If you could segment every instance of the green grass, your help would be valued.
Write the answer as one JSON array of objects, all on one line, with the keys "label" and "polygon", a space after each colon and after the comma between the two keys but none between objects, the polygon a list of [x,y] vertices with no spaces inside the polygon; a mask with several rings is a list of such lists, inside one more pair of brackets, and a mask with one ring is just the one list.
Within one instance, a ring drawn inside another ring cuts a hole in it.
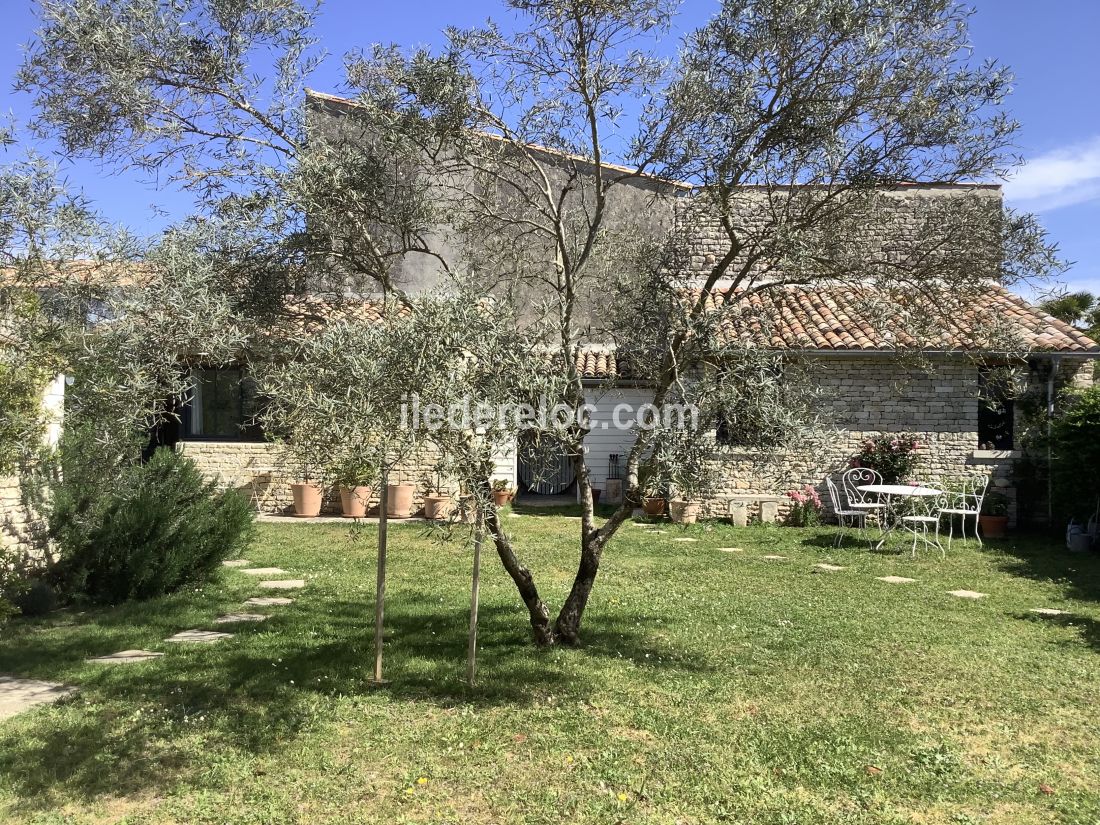
[{"label": "green grass", "polygon": [[[0,672],[79,684],[80,697],[0,723],[0,821],[16,823],[159,822],[214,823],[713,823],[1096,823],[1100,812],[1100,563],[1033,540],[1017,539],[984,548],[957,544],[948,558],[869,553],[864,544],[833,550],[830,531],[702,526],[651,536],[628,524],[607,553],[586,618],[582,649],[534,650],[517,596],[492,553],[484,560],[479,687],[463,686],[471,553],[465,541],[438,542],[413,525],[393,529],[388,597],[387,686],[372,688],[373,530],[306,524],[262,527],[249,559],[310,578],[294,606],[270,609],[273,618],[213,647],[177,648],[160,641],[177,630],[203,626],[258,592],[253,580],[232,570],[204,588],[143,604],[11,623],[2,630]],[[532,516],[509,521],[547,599],[559,605],[572,573],[577,522],[563,516]],[[139,646],[168,651],[156,662],[123,667],[86,666],[84,658]],[[1072,616],[1045,619],[1027,611],[1039,605],[1069,610]],[[958,587],[990,594],[976,603],[945,595]],[[890,585],[874,580],[889,573],[917,578],[915,585]],[[817,560],[848,566],[842,573],[813,574]],[[788,561],[763,561],[765,552],[787,555]]]}]

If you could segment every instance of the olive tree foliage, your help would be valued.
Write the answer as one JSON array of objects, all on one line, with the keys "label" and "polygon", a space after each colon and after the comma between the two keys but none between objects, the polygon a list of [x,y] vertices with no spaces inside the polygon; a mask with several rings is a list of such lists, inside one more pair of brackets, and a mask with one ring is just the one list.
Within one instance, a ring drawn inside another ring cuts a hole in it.
[{"label": "olive tree foliage", "polygon": [[245,339],[224,294],[211,289],[210,261],[204,251],[203,232],[178,230],[150,245],[104,223],[83,198],[69,192],[59,180],[53,164],[32,155],[0,170],[3,231],[3,280],[0,291],[3,344],[0,348],[4,394],[2,450],[9,466],[36,458],[43,421],[40,400],[45,381],[63,373],[70,379],[66,394],[66,422],[94,435],[108,453],[131,451],[135,439],[168,411],[169,399],[186,395],[190,388],[188,368],[191,364],[228,362]]},{"label": "olive tree foliage", "polygon": [[250,226],[226,260],[236,272],[238,294],[252,313],[278,314],[286,310],[285,295],[313,289],[401,292],[391,276],[401,257],[420,254],[446,265],[423,236],[436,219],[424,184],[406,173],[439,125],[413,125],[408,118],[396,123],[367,107],[343,111],[339,122],[327,116],[323,135],[311,134],[316,120],[302,103],[307,80],[326,56],[311,33],[318,7],[295,0],[40,0],[41,26],[20,71],[18,86],[34,95],[38,113],[34,127],[57,138],[70,154],[106,159],[120,166],[143,170],[160,183],[179,186],[195,194],[197,212],[217,221]]}]

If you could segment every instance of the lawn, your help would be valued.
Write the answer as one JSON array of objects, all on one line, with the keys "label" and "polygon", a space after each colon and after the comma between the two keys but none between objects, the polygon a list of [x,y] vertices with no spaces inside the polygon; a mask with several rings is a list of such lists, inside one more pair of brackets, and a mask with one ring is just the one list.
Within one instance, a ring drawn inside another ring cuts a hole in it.
[{"label": "lawn", "polygon": [[[1100,818],[1100,563],[1035,540],[1015,539],[984,548],[957,543],[948,558],[869,553],[864,544],[833,550],[828,530],[702,526],[651,535],[629,523],[607,554],[586,618],[583,648],[540,651],[531,647],[517,596],[492,553],[487,556],[482,590],[480,684],[471,692],[463,684],[471,553],[464,541],[439,542],[414,525],[395,527],[391,541],[386,686],[372,688],[373,530],[334,525],[262,525],[250,560],[309,578],[297,601],[216,646],[172,647],[161,640],[182,629],[202,626],[259,592],[253,579],[232,570],[210,585],[153,602],[11,623],[0,640],[0,672],[79,684],[78,698],[0,722],[0,821],[16,823],[614,823],[1096,823]],[[576,519],[530,515],[509,521],[550,603],[559,604],[570,582]],[[88,666],[84,657],[141,647],[168,651],[161,660],[131,666]],[[959,587],[989,594],[977,602],[946,595]],[[891,573],[918,580],[900,586],[875,580]],[[1041,617],[1032,607],[1063,608],[1068,616]],[[848,568],[838,572],[811,572],[824,560]]]}]

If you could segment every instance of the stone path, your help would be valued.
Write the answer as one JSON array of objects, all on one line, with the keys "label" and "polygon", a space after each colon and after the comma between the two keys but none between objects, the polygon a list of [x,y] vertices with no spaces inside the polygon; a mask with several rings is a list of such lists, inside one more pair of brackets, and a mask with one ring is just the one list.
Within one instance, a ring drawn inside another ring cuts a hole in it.
[{"label": "stone path", "polygon": [[947,591],[949,595],[961,598],[976,600],[987,597],[987,594],[965,589],[961,589],[959,590]]},{"label": "stone path", "polygon": [[183,631],[165,639],[166,642],[174,643],[195,644],[212,644],[222,640],[232,638],[233,634],[221,632],[195,629]]},{"label": "stone path", "polygon": [[681,537],[679,538],[673,538],[672,541],[677,542],[687,542],[689,543],[698,541],[698,539],[687,537]]},{"label": "stone path", "polygon": [[125,650],[117,653],[87,659],[87,663],[104,664],[129,664],[153,660],[162,657],[164,653],[144,650]]},{"label": "stone path", "polygon": [[846,567],[825,563],[818,563],[813,565],[815,572],[839,572],[847,569]]},{"label": "stone path", "polygon": [[259,587],[267,589],[297,589],[305,587],[305,581],[300,579],[288,579],[286,580],[272,580],[259,582]]},{"label": "stone path", "polygon": [[270,617],[266,614],[240,612],[225,614],[214,619],[214,624],[222,624],[252,622],[257,623],[265,620]]},{"label": "stone path", "polygon": [[786,556],[774,554],[768,554],[761,556],[762,559],[773,560],[787,560],[788,557]]},{"label": "stone path", "polygon": [[877,580],[893,584],[904,584],[913,583],[917,580],[911,578],[889,575],[891,576],[876,577]]},{"label": "stone path", "polygon": [[224,560],[222,563],[223,566],[232,568],[244,567],[252,563],[246,559],[238,559],[236,560]]},{"label": "stone path", "polygon": [[293,603],[295,599],[280,597],[254,597],[248,599],[243,603],[247,606],[285,606]]},{"label": "stone path", "polygon": [[14,716],[37,705],[54,703],[75,693],[78,689],[57,683],[5,676],[0,676],[0,720]]},{"label": "stone path", "polygon": [[1038,608],[1031,608],[1029,612],[1045,616],[1056,616],[1071,615],[1068,611],[1057,609],[1040,607]]},{"label": "stone path", "polygon": [[282,575],[286,573],[286,571],[277,567],[263,567],[259,568],[243,568],[239,571],[245,574],[255,576],[269,576]]},{"label": "stone path", "polygon": [[743,548],[735,547],[722,547],[717,549],[721,552],[730,553],[739,553],[744,552]]}]

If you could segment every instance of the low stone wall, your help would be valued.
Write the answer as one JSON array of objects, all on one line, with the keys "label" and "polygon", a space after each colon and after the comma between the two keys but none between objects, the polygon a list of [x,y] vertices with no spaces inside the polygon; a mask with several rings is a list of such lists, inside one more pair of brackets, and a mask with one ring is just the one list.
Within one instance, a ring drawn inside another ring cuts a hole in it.
[{"label": "low stone wall", "polygon": [[[236,489],[247,495],[258,512],[268,514],[289,514],[293,512],[293,499],[290,485],[297,480],[287,465],[278,446],[269,442],[227,441],[185,441],[179,443],[177,449],[193,460],[206,477],[216,480],[221,488]],[[414,496],[414,512],[422,507],[424,491],[423,478],[432,466],[432,456],[426,448],[419,458],[406,462],[390,473],[390,484],[412,484],[416,489]],[[338,489],[331,486],[325,490],[322,514],[339,514],[341,510]],[[372,494],[370,508],[377,508],[379,496],[377,488]]]}]

